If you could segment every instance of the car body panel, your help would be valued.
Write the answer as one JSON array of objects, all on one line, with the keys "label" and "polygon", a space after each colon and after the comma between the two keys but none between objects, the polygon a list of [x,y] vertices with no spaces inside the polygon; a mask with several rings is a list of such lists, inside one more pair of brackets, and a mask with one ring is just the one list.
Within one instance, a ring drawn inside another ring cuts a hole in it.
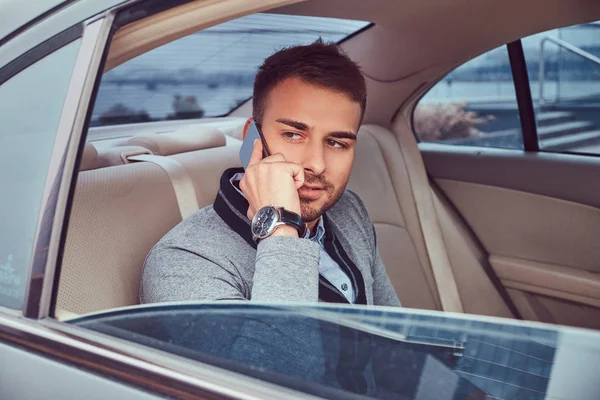
[{"label": "car body panel", "polygon": [[118,399],[149,400],[162,399],[163,397],[108,379],[101,375],[90,372],[83,369],[59,362],[52,358],[43,356],[17,347],[6,344],[0,341],[0,397],[4,400],[14,400],[35,399],[39,398],[73,400],[85,398],[90,399]]}]

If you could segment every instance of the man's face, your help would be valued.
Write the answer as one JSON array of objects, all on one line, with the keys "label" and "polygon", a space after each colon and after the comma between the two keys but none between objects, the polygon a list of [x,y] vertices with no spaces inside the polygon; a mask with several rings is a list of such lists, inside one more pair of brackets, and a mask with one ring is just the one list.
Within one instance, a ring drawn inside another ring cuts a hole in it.
[{"label": "man's face", "polygon": [[344,191],[350,176],[355,150],[356,136],[361,117],[361,109],[360,104],[351,100],[347,95],[307,84],[296,78],[289,78],[274,87],[269,94],[261,125],[263,135],[272,154],[282,153],[288,161],[301,165],[305,172],[305,185],[298,190],[301,206],[302,218],[307,222],[315,221],[337,201]]}]

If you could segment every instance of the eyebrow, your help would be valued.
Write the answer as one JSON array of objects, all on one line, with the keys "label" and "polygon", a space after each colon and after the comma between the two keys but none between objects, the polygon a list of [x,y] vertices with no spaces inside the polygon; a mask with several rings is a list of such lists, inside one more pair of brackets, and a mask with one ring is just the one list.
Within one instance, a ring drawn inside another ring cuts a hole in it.
[{"label": "eyebrow", "polygon": [[338,132],[333,132],[328,135],[331,137],[341,139],[357,140],[357,136],[355,133],[347,131],[340,131]]},{"label": "eyebrow", "polygon": [[289,126],[302,131],[306,131],[310,129],[309,128],[308,125],[302,122],[292,120],[283,118],[279,119],[275,121]]},{"label": "eyebrow", "polygon": [[[309,126],[303,122],[282,118],[275,121],[289,126],[302,131],[309,131]],[[334,138],[343,139],[356,140],[358,136],[354,133],[349,131],[337,131],[336,132],[332,132],[327,135]]]}]

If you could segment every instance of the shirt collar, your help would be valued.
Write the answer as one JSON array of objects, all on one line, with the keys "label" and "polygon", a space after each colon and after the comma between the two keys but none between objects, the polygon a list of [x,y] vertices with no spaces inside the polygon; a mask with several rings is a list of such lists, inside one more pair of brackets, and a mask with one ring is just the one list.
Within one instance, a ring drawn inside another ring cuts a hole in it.
[{"label": "shirt collar", "polygon": [[323,220],[323,216],[321,216],[316,226],[316,232],[314,236],[310,237],[311,236],[311,232],[307,229],[306,233],[304,237],[304,238],[308,238],[313,241],[318,243],[323,244],[323,240],[325,236],[325,228]]}]

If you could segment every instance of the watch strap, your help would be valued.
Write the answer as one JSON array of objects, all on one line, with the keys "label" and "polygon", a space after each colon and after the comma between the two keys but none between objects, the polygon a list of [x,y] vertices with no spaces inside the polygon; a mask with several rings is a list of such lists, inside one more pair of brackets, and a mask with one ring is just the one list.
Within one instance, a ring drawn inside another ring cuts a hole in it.
[{"label": "watch strap", "polygon": [[299,215],[294,212],[289,211],[281,207],[279,210],[281,218],[281,222],[287,225],[289,225],[297,229],[299,236],[303,237],[305,230],[305,225],[300,215]]}]

